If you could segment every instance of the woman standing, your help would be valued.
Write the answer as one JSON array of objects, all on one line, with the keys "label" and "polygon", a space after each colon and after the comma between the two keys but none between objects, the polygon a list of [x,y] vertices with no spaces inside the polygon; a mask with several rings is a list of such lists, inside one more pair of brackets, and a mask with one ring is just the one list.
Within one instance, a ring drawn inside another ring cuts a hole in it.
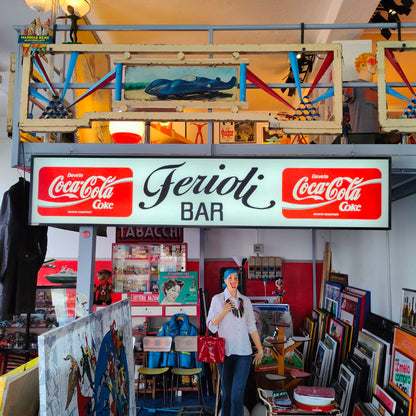
[{"label": "woman standing", "polygon": [[[258,364],[263,356],[263,349],[259,335],[256,328],[255,319],[251,302],[247,297],[242,295],[238,290],[239,276],[237,269],[227,269],[224,274],[225,290],[221,293],[214,296],[212,300],[207,319],[207,324],[210,331],[214,333],[218,332],[219,336],[225,338],[225,362],[217,365],[221,379],[222,389],[222,416],[242,416],[244,412],[244,392],[250,368],[251,362]],[[253,353],[249,335],[251,337],[257,349],[252,361]]]}]

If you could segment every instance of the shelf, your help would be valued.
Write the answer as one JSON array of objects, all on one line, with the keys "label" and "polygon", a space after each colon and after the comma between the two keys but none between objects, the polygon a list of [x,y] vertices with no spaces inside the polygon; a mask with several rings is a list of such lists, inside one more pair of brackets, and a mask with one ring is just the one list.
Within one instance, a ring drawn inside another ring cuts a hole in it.
[{"label": "shelf", "polygon": [[[30,327],[29,329],[29,333],[34,334],[38,334],[36,335],[42,334],[50,330],[55,329],[52,327]],[[6,327],[4,329],[6,333],[26,333],[27,329],[26,327]]]}]

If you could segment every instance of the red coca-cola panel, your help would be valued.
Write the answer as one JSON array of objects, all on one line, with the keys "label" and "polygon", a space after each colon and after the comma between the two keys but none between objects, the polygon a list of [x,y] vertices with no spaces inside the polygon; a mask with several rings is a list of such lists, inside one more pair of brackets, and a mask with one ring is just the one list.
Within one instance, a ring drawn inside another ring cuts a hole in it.
[{"label": "red coca-cola panel", "polygon": [[131,169],[118,167],[105,168],[71,167],[44,167],[39,170],[38,214],[48,216],[86,216],[127,217],[131,215],[132,211],[133,187],[133,173]]},{"label": "red coca-cola panel", "polygon": [[381,216],[382,187],[382,175],[379,169],[371,168],[287,168],[283,170],[282,183],[282,212],[285,218],[308,219],[317,219],[322,218],[375,220]]}]

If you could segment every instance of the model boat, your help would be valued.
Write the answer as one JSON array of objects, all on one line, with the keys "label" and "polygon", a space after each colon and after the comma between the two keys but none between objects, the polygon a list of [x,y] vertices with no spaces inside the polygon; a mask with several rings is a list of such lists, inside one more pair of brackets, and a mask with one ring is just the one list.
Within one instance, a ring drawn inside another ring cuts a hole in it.
[{"label": "model boat", "polygon": [[77,279],[77,272],[72,269],[65,266],[64,265],[59,272],[60,273],[47,275],[45,276],[48,281],[52,283],[75,283]]}]

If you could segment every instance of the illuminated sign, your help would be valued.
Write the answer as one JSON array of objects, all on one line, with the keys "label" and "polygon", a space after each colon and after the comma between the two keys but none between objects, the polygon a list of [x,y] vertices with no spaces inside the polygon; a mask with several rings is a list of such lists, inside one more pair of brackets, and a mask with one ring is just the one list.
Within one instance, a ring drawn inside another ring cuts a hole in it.
[{"label": "illuminated sign", "polygon": [[386,229],[390,227],[390,158],[201,158],[155,158],[147,157],[129,158],[35,157],[32,161],[31,202],[31,223],[36,224],[98,224],[128,226],[172,226],[187,227],[202,226],[225,227],[357,228],[379,228]]}]

